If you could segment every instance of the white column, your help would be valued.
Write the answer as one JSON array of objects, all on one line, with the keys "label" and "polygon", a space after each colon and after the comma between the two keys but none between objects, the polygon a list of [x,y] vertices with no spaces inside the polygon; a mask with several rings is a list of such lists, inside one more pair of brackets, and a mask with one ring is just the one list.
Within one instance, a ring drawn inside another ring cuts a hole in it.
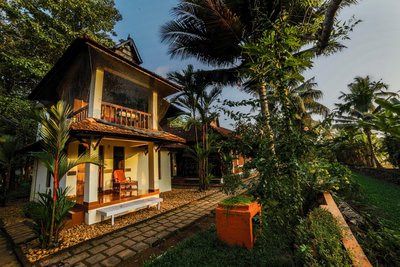
[{"label": "white column", "polygon": [[103,86],[104,74],[104,70],[100,69],[96,69],[94,73],[92,74],[90,90],[90,95],[88,111],[88,117],[97,118],[101,118],[101,110],[102,96]]},{"label": "white column", "polygon": [[[95,202],[98,200],[98,177],[99,167],[96,165],[90,163],[86,163],[85,170],[84,194],[84,202],[88,203]],[[96,142],[92,140],[90,143],[90,152],[92,156],[97,156],[98,158],[99,152],[98,147],[94,150],[94,146]]]},{"label": "white column", "polygon": [[149,169],[149,190],[154,190],[159,189],[158,180],[159,175],[158,160],[158,153],[156,153],[155,148],[156,148],[153,142],[148,144],[148,155],[149,165],[148,163]]}]

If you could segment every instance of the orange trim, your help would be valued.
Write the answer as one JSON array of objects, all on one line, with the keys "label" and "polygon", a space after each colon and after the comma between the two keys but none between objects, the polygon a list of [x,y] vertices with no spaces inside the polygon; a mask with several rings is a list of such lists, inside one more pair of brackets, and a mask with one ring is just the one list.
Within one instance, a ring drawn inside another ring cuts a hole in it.
[{"label": "orange trim", "polygon": [[348,252],[349,256],[352,260],[353,266],[358,267],[372,267],[372,265],[367,258],[358,242],[351,231],[351,230],[337,206],[332,196],[328,191],[323,194],[325,205],[320,205],[320,207],[325,209],[329,211],[337,220],[342,232],[342,241],[345,248]]}]

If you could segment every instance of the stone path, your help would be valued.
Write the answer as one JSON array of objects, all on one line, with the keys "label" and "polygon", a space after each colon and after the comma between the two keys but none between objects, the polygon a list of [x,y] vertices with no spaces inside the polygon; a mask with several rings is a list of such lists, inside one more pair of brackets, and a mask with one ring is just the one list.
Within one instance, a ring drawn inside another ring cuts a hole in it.
[{"label": "stone path", "polygon": [[178,230],[190,225],[203,216],[208,214],[215,209],[217,203],[228,197],[224,194],[220,192],[193,202],[180,208],[167,212],[143,222],[130,226],[98,238],[81,243],[69,250],[57,253],[36,263],[37,266],[44,266],[61,262],[66,263],[66,266],[116,266],[122,261],[134,256],[138,253],[160,242],[164,239],[172,235]]},{"label": "stone path", "polygon": [[24,222],[19,222],[14,224],[5,226],[5,229],[15,244],[21,244],[31,240],[35,238],[35,235],[33,231],[31,226],[29,226],[29,222],[27,221],[22,221]]},{"label": "stone path", "polygon": [[9,245],[2,231],[0,229],[0,266],[5,267],[17,267],[21,266],[17,260],[17,259]]}]

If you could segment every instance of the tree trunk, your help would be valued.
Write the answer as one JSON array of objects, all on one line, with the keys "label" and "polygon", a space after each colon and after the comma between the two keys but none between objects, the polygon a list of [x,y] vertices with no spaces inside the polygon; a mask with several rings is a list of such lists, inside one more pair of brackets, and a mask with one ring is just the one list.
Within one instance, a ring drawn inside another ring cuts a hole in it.
[{"label": "tree trunk", "polygon": [[382,166],[377,159],[374,152],[372,142],[371,133],[369,129],[365,129],[364,131],[367,137],[367,139],[369,151],[370,162],[372,167],[382,168]]},{"label": "tree trunk", "polygon": [[263,122],[262,121],[264,128],[262,131],[266,130],[266,133],[265,132],[261,132],[262,136],[266,134],[268,138],[270,143],[270,148],[271,154],[275,156],[276,152],[275,153],[274,135],[270,123],[270,114],[267,96],[267,91],[266,86],[264,83],[259,89],[259,93],[261,109],[261,113]]}]

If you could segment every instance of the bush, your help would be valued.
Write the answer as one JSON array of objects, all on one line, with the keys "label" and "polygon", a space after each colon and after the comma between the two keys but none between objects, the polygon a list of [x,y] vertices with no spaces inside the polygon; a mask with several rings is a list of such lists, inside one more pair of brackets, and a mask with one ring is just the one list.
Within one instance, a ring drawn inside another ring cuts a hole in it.
[{"label": "bush", "polygon": [[295,243],[297,248],[296,257],[300,266],[351,266],[351,261],[346,251],[343,246],[341,232],[334,217],[327,211],[321,208],[317,208],[310,212],[308,216],[300,222],[296,229]]},{"label": "bush", "polygon": [[304,204],[305,210],[313,208],[317,201],[320,194],[326,191],[334,193],[339,193],[344,196],[353,196],[359,193],[359,185],[353,181],[352,173],[351,170],[337,162],[331,162],[321,159],[319,159],[302,165],[302,169],[304,174],[303,187]]},{"label": "bush", "polygon": [[59,242],[59,235],[61,231],[65,225],[65,219],[69,211],[75,204],[75,202],[69,200],[67,197],[68,188],[64,189],[59,188],[57,191],[57,199],[55,209],[54,237],[50,236],[50,231],[52,214],[53,202],[53,198],[51,190],[45,193],[39,193],[39,201],[35,207],[34,213],[30,214],[34,222],[33,230],[38,237],[40,245],[47,248],[50,243],[57,245]]},{"label": "bush", "polygon": [[28,202],[22,207],[22,211],[25,217],[33,219],[38,213],[38,209],[40,208],[40,204],[36,202],[32,201],[29,202]]}]

